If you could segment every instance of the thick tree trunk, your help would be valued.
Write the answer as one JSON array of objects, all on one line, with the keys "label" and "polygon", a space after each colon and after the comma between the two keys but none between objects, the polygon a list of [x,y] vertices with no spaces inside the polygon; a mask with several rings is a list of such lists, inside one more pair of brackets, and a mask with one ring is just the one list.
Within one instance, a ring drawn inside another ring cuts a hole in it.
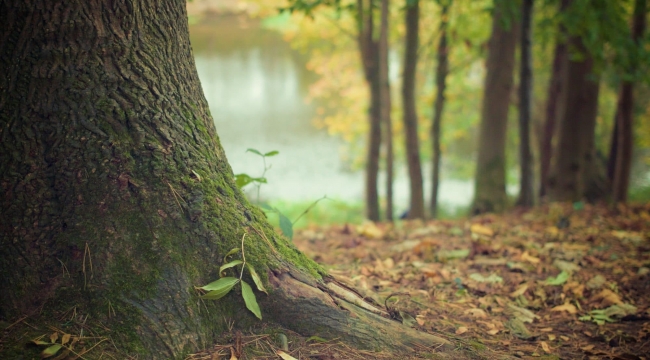
[{"label": "thick tree trunk", "polygon": [[558,38],[555,48],[552,69],[552,73],[548,88],[545,119],[542,138],[540,142],[540,197],[545,197],[547,194],[547,184],[550,171],[551,161],[553,150],[553,141],[556,131],[556,124],[559,123],[559,118],[561,113],[564,100],[565,82],[563,67],[567,65],[567,52],[566,45],[562,40]]},{"label": "thick tree trunk", "polygon": [[357,0],[357,7],[358,44],[366,81],[369,87],[370,99],[370,105],[368,111],[369,128],[368,141],[368,150],[366,160],[366,182],[365,186],[366,216],[369,220],[380,221],[378,189],[378,180],[381,140],[381,81],[379,71],[379,43],[373,38],[374,26],[374,13],[372,9],[372,0]]},{"label": "thick tree trunk", "polygon": [[384,134],[383,138],[385,142],[386,156],[386,221],[393,221],[393,187],[394,165],[393,132],[392,128],[391,109],[392,104],[389,74],[389,46],[388,42],[389,14],[389,0],[381,0],[381,12],[379,44],[379,65],[381,93],[381,122],[384,128]]},{"label": "thick tree trunk", "polygon": [[520,149],[519,153],[520,169],[520,193],[517,201],[517,205],[525,207],[529,207],[534,205],[533,179],[533,162],[530,144],[530,128],[532,104],[532,83],[533,79],[532,66],[532,56],[531,52],[532,48],[532,26],[533,0],[523,0],[522,5],[522,13],[520,41],[520,73],[519,96],[519,121]]},{"label": "thick tree trunk", "polygon": [[420,158],[418,131],[418,120],[416,106],[415,96],[417,57],[417,53],[419,45],[419,0],[415,0],[407,6],[405,12],[406,31],[405,50],[402,93],[403,105],[403,116],[405,135],[405,142],[410,189],[410,208],[408,212],[408,218],[412,219],[425,218],[423,186],[423,181]]},{"label": "thick tree trunk", "polygon": [[[634,142],[633,133],[634,84],[632,81],[624,81],[621,87],[616,114],[614,135],[618,141],[614,142],[616,149],[610,156],[616,159],[613,173],[612,186],[613,200],[617,202],[625,202],[627,197],[632,160],[633,146]],[[634,16],[632,23],[632,37],[636,46],[640,46],[639,41],[642,37],[645,30],[646,12],[646,0],[635,0]],[[638,64],[638,60],[633,55],[631,68],[627,70],[633,72],[637,70]]]},{"label": "thick tree trunk", "polygon": [[431,130],[432,146],[432,152],[433,156],[432,163],[432,190],[430,206],[430,210],[432,218],[437,218],[439,180],[440,176],[441,146],[440,145],[442,116],[443,113],[445,100],[446,78],[449,72],[448,54],[447,35],[449,7],[451,6],[451,0],[448,2],[444,2],[441,8],[440,39],[437,52],[436,85],[437,93],[434,105],[434,112]]},{"label": "thick tree trunk", "polygon": [[[198,79],[191,52],[184,1],[93,2],[72,1],[4,2],[0,5],[0,67],[6,72],[0,79],[0,154],[0,319],[8,321],[25,313],[31,323],[55,321],[73,306],[75,314],[84,318],[84,326],[98,332],[114,330],[110,335],[124,358],[174,359],[211,344],[215,335],[227,329],[223,318],[234,319],[236,327],[246,327],[257,321],[246,309],[237,290],[216,302],[200,300],[194,287],[218,278],[218,267],[229,250],[240,247],[245,232],[246,259],[268,282],[269,296],[258,293],[264,316],[299,331],[311,323],[308,334],[341,338],[365,348],[411,349],[416,344],[447,343],[441,339],[409,329],[387,319],[381,309],[372,314],[347,302],[343,289],[269,226],[263,213],[249,204],[234,184],[232,171],[221,148]],[[16,358],[3,352],[0,358]]]},{"label": "thick tree trunk", "polygon": [[507,202],[505,178],[505,143],[511,92],[513,87],[513,75],[515,59],[515,50],[517,41],[515,20],[504,21],[504,16],[508,15],[505,2],[496,2],[494,12],[491,36],[488,45],[488,54],[486,62],[486,75],[480,125],[477,168],[475,176],[475,196],[472,209],[473,214],[503,210]]},{"label": "thick tree trunk", "polygon": [[587,52],[579,38],[573,37],[570,42],[570,46],[580,52],[583,59],[579,60],[569,60],[566,69],[566,102],[561,115],[558,133],[558,141],[553,158],[552,172],[548,184],[548,194],[551,201],[578,201],[586,197],[590,200],[595,200],[602,191],[602,177],[596,161],[594,135],[597,113],[599,86],[599,82],[594,80],[592,56]]}]

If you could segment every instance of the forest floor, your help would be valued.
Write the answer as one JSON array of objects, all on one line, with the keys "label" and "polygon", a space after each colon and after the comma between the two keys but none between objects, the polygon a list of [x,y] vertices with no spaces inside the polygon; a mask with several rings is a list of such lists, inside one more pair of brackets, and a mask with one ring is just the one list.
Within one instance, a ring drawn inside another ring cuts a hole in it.
[{"label": "forest floor", "polygon": [[459,339],[488,350],[493,354],[479,357],[498,358],[500,353],[521,358],[602,359],[650,359],[650,204],[612,208],[601,206],[552,204],[529,211],[516,211],[503,215],[486,215],[463,220],[419,221],[306,228],[297,232],[293,240],[298,248],[326,267],[336,279],[361,291],[381,304],[387,303],[387,308],[401,313],[405,323],[431,333],[454,334]]}]

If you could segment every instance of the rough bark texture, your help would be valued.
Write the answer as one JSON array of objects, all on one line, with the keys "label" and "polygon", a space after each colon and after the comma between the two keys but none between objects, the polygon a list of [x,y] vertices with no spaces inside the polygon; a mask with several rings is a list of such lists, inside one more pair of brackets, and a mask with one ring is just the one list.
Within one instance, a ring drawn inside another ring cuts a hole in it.
[{"label": "rough bark texture", "polygon": [[562,40],[558,38],[555,48],[552,69],[552,73],[548,88],[545,118],[543,129],[543,134],[540,143],[540,197],[545,197],[547,192],[547,185],[553,150],[553,141],[556,131],[556,124],[559,123],[559,117],[561,113],[564,100],[565,82],[563,67],[567,65],[567,52],[566,45]]},{"label": "rough bark texture", "polygon": [[405,53],[402,90],[403,110],[403,116],[405,136],[405,144],[409,176],[410,192],[410,207],[408,213],[408,218],[412,219],[425,218],[423,186],[423,181],[420,158],[418,131],[418,120],[416,107],[415,94],[417,58],[417,53],[419,45],[419,0],[414,0],[411,4],[407,5],[405,19],[406,27]]},{"label": "rough bark texture", "polygon": [[473,214],[503,210],[507,202],[505,183],[505,143],[511,92],[513,87],[513,76],[517,38],[514,19],[504,22],[506,14],[505,1],[495,2],[492,31],[488,46],[488,53],[486,63],[486,74],[480,124],[477,168],[475,176],[475,196],[472,209]]},{"label": "rough bark texture", "polygon": [[[610,156],[616,159],[614,169],[612,183],[612,190],[613,200],[617,202],[625,202],[627,197],[632,160],[633,146],[634,142],[633,133],[634,83],[631,81],[624,81],[621,86],[616,113],[614,137],[616,135],[615,150]],[[635,0],[634,17],[632,23],[632,37],[636,46],[640,46],[639,41],[642,37],[645,30],[646,12],[646,0]],[[631,57],[632,63],[628,71],[633,74],[638,66],[638,59]]]},{"label": "rough bark texture", "polygon": [[522,0],[522,7],[521,29],[520,40],[520,73],[519,96],[519,123],[520,147],[519,151],[520,173],[520,190],[517,205],[527,207],[534,206],[533,175],[533,162],[530,141],[530,128],[532,104],[532,83],[533,79],[532,66],[532,28],[533,0]]},{"label": "rough bark texture", "polygon": [[379,45],[377,40],[373,38],[374,26],[374,17],[371,0],[357,0],[357,8],[358,44],[366,81],[369,87],[370,99],[370,104],[368,112],[369,127],[368,144],[368,151],[366,161],[366,182],[365,187],[366,215],[369,220],[380,221],[378,189],[378,180],[381,140],[381,81],[379,73]]},{"label": "rough bark texture", "polygon": [[434,112],[431,130],[432,146],[432,152],[433,156],[432,163],[432,189],[430,207],[431,217],[437,218],[438,198],[438,193],[440,173],[441,148],[440,144],[441,132],[441,124],[445,100],[446,78],[449,72],[448,53],[447,39],[448,17],[449,10],[452,0],[448,2],[444,2],[441,7],[441,21],[439,30],[440,36],[437,52],[436,85],[437,92],[434,107]]},{"label": "rough bark texture", "polygon": [[388,40],[389,18],[389,0],[381,0],[381,18],[379,42],[379,72],[381,87],[381,120],[384,130],[383,140],[385,141],[386,161],[386,221],[393,221],[393,187],[394,165],[393,133],[392,126],[391,109],[392,105],[389,72],[389,61],[388,53],[389,47]]},{"label": "rough bark texture", "polygon": [[[232,171],[221,148],[197,76],[190,48],[184,1],[91,2],[82,0],[48,1],[31,2],[15,1],[0,4],[0,91],[0,292],[0,319],[8,322],[25,313],[31,323],[60,319],[58,315],[73,307],[89,328],[109,331],[123,358],[173,359],[207,346],[226,326],[224,319],[233,319],[237,327],[247,327],[257,321],[245,308],[236,290],[218,302],[201,302],[194,287],[218,278],[217,270],[226,252],[239,246],[246,231],[246,259],[261,274],[269,274],[270,297],[258,293],[264,317],[285,322],[283,311],[273,312],[273,303],[280,303],[294,318],[305,319],[320,313],[329,315],[322,327],[312,328],[308,335],[327,334],[369,348],[388,348],[397,343],[389,333],[355,331],[367,327],[378,329],[395,323],[396,331],[404,333],[402,350],[417,342],[445,344],[445,340],[404,329],[397,322],[351,314],[366,313],[343,299],[333,280],[322,277],[322,270],[271,229],[260,210],[249,205],[234,183]],[[287,322],[289,328],[304,329],[300,322]],[[17,358],[17,354],[2,353],[0,358]],[[289,274],[304,286],[278,274]],[[292,297],[292,291],[301,291],[306,296]]]},{"label": "rough bark texture", "polygon": [[602,181],[604,177],[596,163],[594,134],[596,121],[599,89],[598,77],[593,73],[593,59],[583,46],[580,38],[575,37],[570,40],[570,47],[575,49],[583,55],[581,60],[574,59],[568,61],[566,68],[566,104],[562,112],[558,132],[558,141],[553,158],[552,172],[548,184],[548,194],[551,201],[578,201],[586,198],[592,201],[597,200],[604,190]]}]

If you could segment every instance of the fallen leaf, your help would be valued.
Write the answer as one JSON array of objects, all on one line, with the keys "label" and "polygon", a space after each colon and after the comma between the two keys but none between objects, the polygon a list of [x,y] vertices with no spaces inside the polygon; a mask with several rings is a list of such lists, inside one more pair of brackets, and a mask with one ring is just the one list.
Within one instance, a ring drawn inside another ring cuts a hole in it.
[{"label": "fallen leaf", "polygon": [[567,302],[562,305],[557,306],[551,309],[551,311],[557,312],[561,311],[565,311],[571,314],[576,314],[577,312],[577,308],[573,305],[568,302]]},{"label": "fallen leaf", "polygon": [[281,350],[277,350],[277,355],[278,355],[284,360],[297,360],[297,359],[287,354]]},{"label": "fallen leaf", "polygon": [[469,309],[464,312],[467,315],[469,315],[476,318],[486,318],[488,317],[487,313],[483,310],[478,308],[472,308],[474,309]]},{"label": "fallen leaf", "polygon": [[602,300],[604,304],[604,305],[608,305],[621,304],[623,303],[619,295],[608,289],[603,289],[601,292],[593,296],[591,300],[592,302],[595,301]]},{"label": "fallen leaf", "polygon": [[494,231],[490,228],[480,224],[474,224],[470,226],[470,231],[475,234],[491,237],[494,235]]},{"label": "fallen leaf", "polygon": [[541,341],[540,344],[541,345],[543,350],[547,353],[550,353],[551,351],[551,350],[549,346],[545,341]]},{"label": "fallen leaf", "polygon": [[463,326],[462,326],[458,328],[455,332],[456,335],[460,335],[468,331],[468,328]]},{"label": "fallen leaf", "polygon": [[538,258],[531,255],[526,251],[521,255],[521,260],[529,262],[533,264],[537,264],[540,263],[541,260]]},{"label": "fallen leaf", "polygon": [[527,284],[523,283],[525,284],[520,285],[515,291],[510,293],[509,296],[513,298],[519,297],[520,296],[524,294],[528,288],[528,284]]}]

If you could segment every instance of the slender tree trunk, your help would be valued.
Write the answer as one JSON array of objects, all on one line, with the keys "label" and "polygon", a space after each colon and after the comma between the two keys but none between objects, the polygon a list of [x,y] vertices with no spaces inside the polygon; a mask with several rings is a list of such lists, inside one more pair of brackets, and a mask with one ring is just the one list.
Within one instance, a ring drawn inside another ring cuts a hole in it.
[{"label": "slender tree trunk", "polygon": [[384,136],[386,152],[386,221],[393,221],[393,189],[394,161],[393,138],[391,111],[391,94],[389,74],[389,46],[388,42],[389,14],[389,0],[381,0],[381,19],[379,43],[379,65],[381,93],[381,122],[384,128]]},{"label": "slender tree trunk", "polygon": [[[516,24],[513,19],[509,21],[503,21],[507,13],[504,2],[498,2],[494,12],[491,36],[488,45],[488,54],[486,62],[486,75],[480,125],[477,168],[475,176],[475,196],[472,209],[473,214],[503,210],[507,202],[505,178],[505,145],[509,106],[513,83],[513,74],[515,59],[515,51],[517,40]],[[505,23],[511,25],[505,29]]]},{"label": "slender tree trunk", "polygon": [[357,0],[358,11],[357,15],[358,35],[358,44],[366,81],[369,87],[370,99],[370,104],[368,112],[369,123],[368,148],[366,163],[366,185],[365,189],[366,199],[366,215],[369,220],[380,221],[378,189],[378,180],[381,140],[381,85],[378,60],[379,56],[378,42],[373,38],[374,24],[374,15],[372,7],[372,0]]},{"label": "slender tree trunk", "polygon": [[436,219],[437,215],[439,182],[440,174],[441,148],[440,144],[442,115],[444,107],[445,100],[446,78],[449,72],[448,55],[447,35],[449,8],[452,1],[447,2],[443,2],[441,9],[440,38],[437,51],[436,87],[437,93],[434,105],[434,112],[431,130],[431,135],[433,148],[432,151],[433,156],[432,165],[432,190],[430,208],[431,216]]},{"label": "slender tree trunk", "polygon": [[419,45],[419,0],[414,0],[406,9],[406,35],[402,94],[404,115],[403,115],[405,135],[407,163],[408,167],[410,184],[410,208],[408,212],[408,218],[412,219],[425,218],[423,186],[423,181],[420,158],[418,131],[418,119],[416,107],[415,95],[417,59],[417,53]]},{"label": "slender tree trunk", "polygon": [[520,65],[519,104],[519,108],[520,160],[520,191],[517,205],[526,207],[530,207],[534,205],[533,177],[533,163],[530,145],[530,128],[532,104],[532,83],[533,79],[532,66],[532,56],[531,52],[532,30],[533,0],[523,0],[522,5],[522,16],[520,40],[520,54],[521,52]]},{"label": "slender tree trunk", "polygon": [[[258,208],[250,205],[234,183],[233,174],[222,149],[199,82],[191,52],[184,1],[91,2],[78,0],[8,1],[0,3],[0,68],[6,71],[0,79],[0,294],[0,320],[22,325],[14,319],[27,315],[30,323],[43,325],[35,330],[26,326],[18,351],[25,351],[23,339],[42,335],[48,324],[67,318],[72,332],[85,328],[100,336],[110,336],[121,358],[177,359],[211,344],[216,334],[228,330],[223,318],[233,319],[239,329],[258,323],[245,306],[237,288],[219,301],[201,301],[194,287],[219,278],[218,267],[231,249],[245,246],[245,259],[262,277],[271,296],[256,292],[264,317],[306,334],[341,339],[365,348],[412,350],[447,341],[415,331],[389,319],[382,308],[370,312],[348,302],[348,293],[285,239],[278,236]],[[1,346],[0,358],[16,358],[12,346]]]},{"label": "slender tree trunk", "polygon": [[578,201],[586,197],[592,201],[598,196],[600,185],[598,165],[595,158],[595,125],[597,114],[599,87],[599,82],[594,80],[593,67],[593,58],[586,50],[580,38],[575,37],[570,40],[570,47],[582,53],[582,60],[569,60],[566,69],[566,104],[563,108],[558,131],[558,141],[553,158],[552,172],[548,184],[548,194],[551,201]]},{"label": "slender tree trunk", "polygon": [[555,46],[552,70],[552,74],[548,89],[545,119],[542,138],[540,142],[540,197],[547,196],[547,185],[553,150],[553,138],[555,137],[556,125],[562,110],[565,88],[565,80],[563,67],[567,65],[567,52],[566,45],[559,37]]},{"label": "slender tree trunk", "polygon": [[[613,200],[617,202],[626,202],[628,190],[632,159],[633,147],[634,140],[633,135],[634,82],[630,81],[624,81],[621,87],[619,96],[615,122],[616,150],[612,157],[615,156],[615,161],[613,181]],[[635,0],[634,16],[632,23],[632,37],[636,46],[641,46],[640,41],[645,30],[646,12],[646,0]],[[638,66],[638,60],[633,57],[632,60],[631,72],[635,71]]]}]

